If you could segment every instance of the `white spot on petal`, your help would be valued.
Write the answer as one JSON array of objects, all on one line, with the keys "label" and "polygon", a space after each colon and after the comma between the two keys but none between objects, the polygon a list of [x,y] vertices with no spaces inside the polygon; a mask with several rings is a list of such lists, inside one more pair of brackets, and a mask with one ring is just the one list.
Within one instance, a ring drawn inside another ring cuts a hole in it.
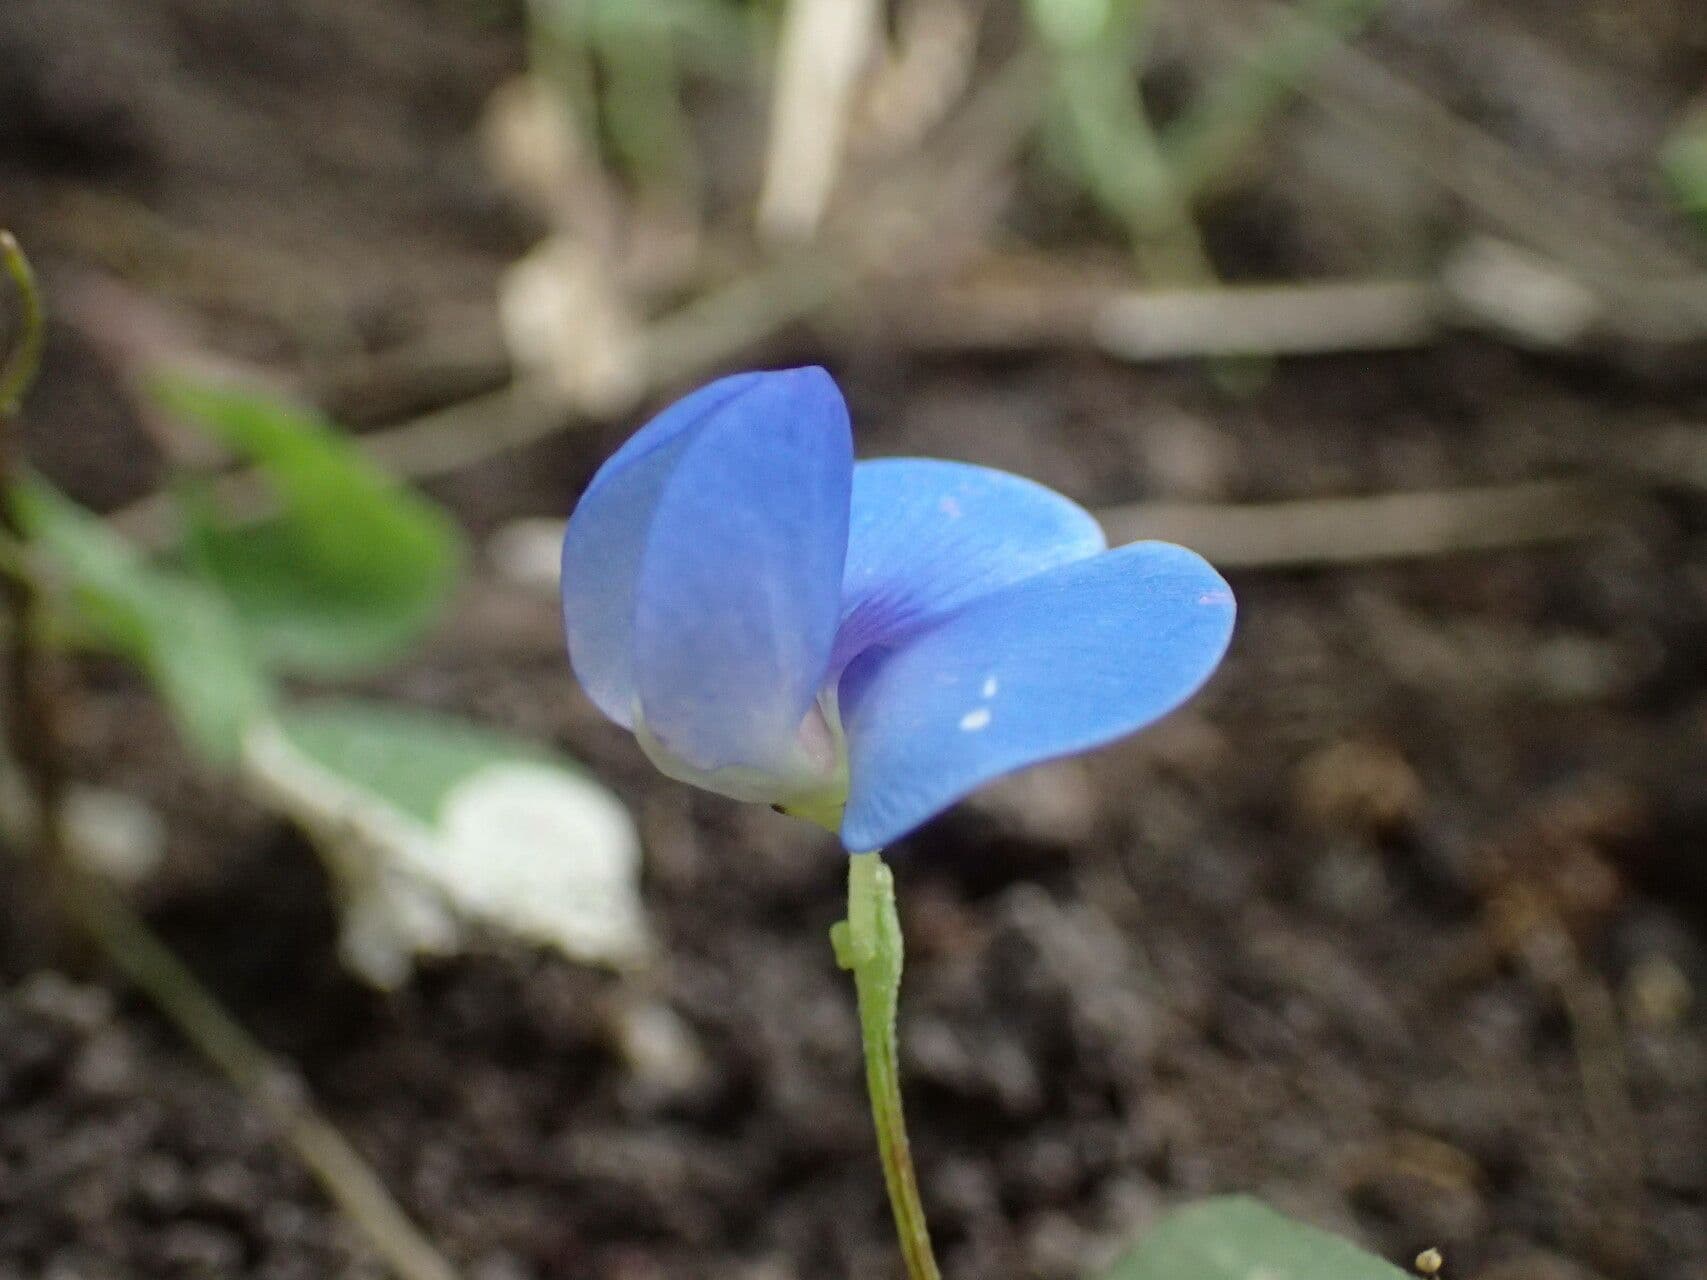
[{"label": "white spot on petal", "polygon": [[959,728],[964,732],[976,732],[984,729],[990,724],[992,717],[990,709],[986,707],[981,707],[965,714],[959,722]]},{"label": "white spot on petal", "polygon": [[986,678],[982,686],[982,695],[986,700],[994,697],[998,691],[999,687],[999,682],[997,677],[993,675]]}]

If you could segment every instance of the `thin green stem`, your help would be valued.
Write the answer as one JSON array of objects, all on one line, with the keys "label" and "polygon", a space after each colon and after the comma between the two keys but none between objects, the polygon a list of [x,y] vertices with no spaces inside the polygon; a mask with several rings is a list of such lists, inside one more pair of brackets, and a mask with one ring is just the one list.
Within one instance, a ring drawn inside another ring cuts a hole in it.
[{"label": "thin green stem", "polygon": [[910,1280],[940,1280],[918,1187],[903,1112],[898,1063],[897,1012],[904,953],[892,874],[877,851],[852,856],[849,868],[848,917],[831,930],[838,963],[853,974],[856,988],[869,1094],[887,1190]]},{"label": "thin green stem", "polygon": [[697,210],[701,181],[691,126],[683,106],[680,61],[673,31],[623,2],[597,7],[591,20],[593,40],[604,72],[604,118],[613,148],[646,193],[662,201]]},{"label": "thin green stem", "polygon": [[1162,149],[1139,89],[1135,67],[1142,68],[1155,6],[1147,0],[1108,10],[1097,31],[1052,31],[1046,22],[1037,24],[1050,49],[1053,68],[1053,95],[1086,190],[1107,213],[1125,226],[1140,268],[1152,281],[1164,284],[1213,282],[1215,272],[1190,206]]},{"label": "thin green stem", "polygon": [[31,792],[37,818],[32,836],[33,850],[49,893],[65,906],[71,893],[69,862],[63,828],[63,800],[66,783],[58,732],[60,719],[52,673],[39,648],[46,614],[42,590],[27,561],[27,537],[12,501],[21,463],[19,408],[39,372],[45,325],[44,311],[35,273],[13,233],[0,229],[0,268],[16,290],[18,316],[15,339],[0,361],[0,532],[12,552],[0,565],[0,599],[10,620],[6,685],[7,727],[13,754]]},{"label": "thin green stem", "polygon": [[15,236],[9,231],[0,230],[0,264],[16,290],[20,310],[17,340],[0,365],[0,417],[10,419],[16,415],[22,398],[34,381],[39,370],[45,325],[40,293],[34,273]]}]

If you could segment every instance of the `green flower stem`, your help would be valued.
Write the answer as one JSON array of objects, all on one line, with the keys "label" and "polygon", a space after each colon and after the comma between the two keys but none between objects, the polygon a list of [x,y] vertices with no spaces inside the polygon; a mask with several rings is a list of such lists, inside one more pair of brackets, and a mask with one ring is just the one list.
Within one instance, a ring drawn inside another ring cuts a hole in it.
[{"label": "green flower stem", "polygon": [[869,1092],[887,1190],[910,1280],[940,1280],[940,1272],[933,1254],[906,1131],[900,1087],[897,1040],[897,1008],[904,952],[892,874],[877,851],[851,856],[849,868],[848,918],[832,928],[831,937],[839,965],[854,974]]}]

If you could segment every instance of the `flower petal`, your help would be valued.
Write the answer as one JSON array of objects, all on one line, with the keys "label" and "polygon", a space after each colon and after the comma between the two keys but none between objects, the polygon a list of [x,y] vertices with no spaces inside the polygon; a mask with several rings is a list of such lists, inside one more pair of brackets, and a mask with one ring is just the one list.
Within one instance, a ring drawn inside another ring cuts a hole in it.
[{"label": "flower petal", "polygon": [[819,368],[764,375],[712,412],[687,438],[657,496],[633,592],[633,672],[645,730],[667,753],[699,770],[776,767],[795,750],[795,735],[824,678],[839,613],[840,585],[847,543],[852,461],[848,410],[834,382]]},{"label": "flower petal", "polygon": [[836,670],[872,644],[891,644],[974,599],[1049,568],[1100,553],[1107,547],[1103,531],[1089,512],[1058,493],[1032,481],[994,469],[931,459],[893,458],[859,463],[854,469],[848,555],[843,577],[843,618],[831,664]]},{"label": "flower petal", "polygon": [[633,672],[634,589],[647,536],[660,495],[690,439],[731,403],[753,391],[765,374],[747,373],[718,380],[670,405],[636,433],[593,475],[568,524],[562,549],[562,603],[572,664],[585,690],[606,716],[630,728],[636,693]]},{"label": "flower petal", "polygon": [[851,665],[842,683],[842,710],[850,751],[851,791],[841,833],[848,849],[863,850],[882,847],[993,778],[1035,763],[1099,746],[1145,726],[1185,701],[1212,673],[1229,642],[1235,610],[1231,591],[1213,568],[1189,550],[1162,543],[1140,543],[1056,568],[981,598],[892,650],[872,649]]}]

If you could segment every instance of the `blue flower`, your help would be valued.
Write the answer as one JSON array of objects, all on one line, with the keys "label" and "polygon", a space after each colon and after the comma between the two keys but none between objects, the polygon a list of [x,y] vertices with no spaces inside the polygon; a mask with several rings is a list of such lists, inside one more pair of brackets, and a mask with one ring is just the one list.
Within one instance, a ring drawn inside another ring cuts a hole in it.
[{"label": "blue flower", "polygon": [[1235,608],[1228,585],[1195,553],[1163,542],[1109,549],[1096,520],[1065,497],[1027,480],[983,467],[920,458],[853,462],[848,410],[837,386],[821,368],[728,376],[671,405],[631,438],[593,477],[569,523],[563,547],[563,603],[572,665],[603,714],[629,728],[663,773],[741,800],[767,802],[839,831],[849,850],[879,849],[998,775],[1101,745],[1148,725],[1186,700],[1214,671],[1230,638]]}]

